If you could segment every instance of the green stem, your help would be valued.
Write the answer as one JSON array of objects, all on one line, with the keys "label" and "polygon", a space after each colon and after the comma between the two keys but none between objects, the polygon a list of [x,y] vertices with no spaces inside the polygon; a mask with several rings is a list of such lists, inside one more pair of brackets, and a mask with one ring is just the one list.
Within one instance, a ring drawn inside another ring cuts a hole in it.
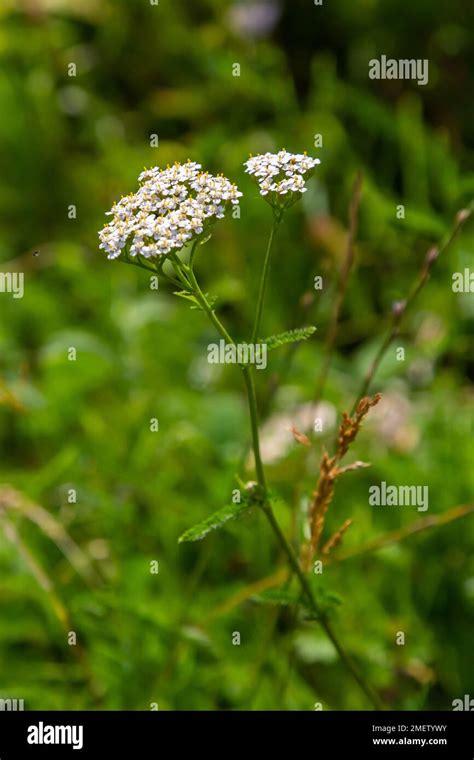
[{"label": "green stem", "polygon": [[191,288],[191,283],[189,280],[188,275],[189,273],[187,267],[180,260],[177,254],[171,253],[169,258],[177,277],[181,284],[186,290]]},{"label": "green stem", "polygon": [[147,265],[141,261],[135,261],[128,257],[124,256],[120,256],[117,261],[127,264],[132,265],[151,272],[156,275],[158,274],[157,270]]},{"label": "green stem", "polygon": [[306,576],[301,568],[293,548],[282,531],[271,506],[267,500],[264,505],[263,510],[276,537],[287,556],[288,561],[298,580],[302,591],[311,609],[328,637],[331,641],[343,663],[375,709],[382,710],[383,706],[378,696],[358,671],[351,658],[342,645],[335,633],[327,617],[320,609]]},{"label": "green stem", "polygon": [[[306,598],[310,608],[333,644],[341,660],[354,679],[370,701],[376,710],[383,708],[376,694],[360,675],[350,657],[342,646],[326,616],[320,609],[307,578],[300,566],[298,559],[293,548],[282,531],[274,513],[269,499],[264,469],[261,457],[258,424],[258,412],[254,380],[252,370],[249,365],[241,365],[248,398],[256,476],[263,495],[262,509],[282,549],[286,555],[289,565],[296,575],[303,594]],[[235,343],[211,307],[199,285],[191,265],[186,271],[194,290],[196,298],[214,326],[227,343]]]},{"label": "green stem", "polygon": [[233,340],[225,328],[208,302],[198,283],[193,270],[190,266],[187,271],[190,282],[194,289],[198,301],[212,323],[227,343],[234,344]]},{"label": "green stem", "polygon": [[[258,413],[254,379],[250,365],[241,365],[243,375],[246,388],[249,408],[254,456],[257,480],[266,494],[266,483],[264,470],[261,458],[260,449],[258,427]],[[220,321],[215,312],[208,302],[199,284],[191,266],[187,272],[190,281],[195,291],[195,294],[201,306],[214,326],[227,343],[234,344],[234,341]]]},{"label": "green stem", "polygon": [[255,343],[257,339],[259,331],[268,277],[270,257],[271,250],[274,236],[280,220],[275,215],[274,217],[273,222],[267,246],[262,273],[257,304],[257,308],[252,335],[251,343]]},{"label": "green stem", "polygon": [[258,426],[258,412],[254,380],[251,368],[247,365],[242,367],[244,380],[246,387],[250,417],[252,437],[252,444],[254,456],[256,473],[258,482],[262,489],[265,497],[267,496],[267,490],[265,474],[261,457],[259,437]]}]

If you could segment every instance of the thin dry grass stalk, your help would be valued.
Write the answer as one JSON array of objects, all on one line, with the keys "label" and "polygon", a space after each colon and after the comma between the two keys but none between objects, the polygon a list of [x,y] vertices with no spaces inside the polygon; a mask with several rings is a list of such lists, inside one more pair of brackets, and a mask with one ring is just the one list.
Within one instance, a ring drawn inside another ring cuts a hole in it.
[{"label": "thin dry grass stalk", "polygon": [[[303,545],[300,560],[303,569],[309,572],[314,557],[318,554],[321,537],[323,532],[326,513],[333,499],[337,478],[348,471],[368,466],[367,464],[359,461],[345,467],[338,467],[340,462],[357,436],[366,415],[381,399],[381,394],[376,394],[373,398],[365,397],[359,401],[355,412],[352,416],[344,412],[339,429],[335,452],[332,457],[324,450],[321,461],[318,483],[313,493],[308,515],[310,536],[308,541]],[[346,521],[343,527],[327,542],[323,548],[327,553],[342,540],[343,535],[349,526]]]},{"label": "thin dry grass stalk", "polygon": [[362,545],[333,556],[328,560],[328,564],[338,563],[374,553],[388,546],[401,542],[429,529],[441,527],[459,519],[461,519],[474,514],[474,504],[456,506],[441,514],[422,518],[413,522],[406,526],[384,534],[373,539]]},{"label": "thin dry grass stalk", "polygon": [[24,407],[13,392],[8,388],[7,384],[4,379],[0,375],[0,406],[4,405],[12,409],[17,412],[20,412],[24,411]]},{"label": "thin dry grass stalk", "polygon": [[311,447],[311,442],[307,435],[301,432],[293,425],[291,428],[291,432],[295,441],[298,443],[307,447]]},{"label": "thin dry grass stalk", "polygon": [[76,544],[60,522],[55,518],[43,507],[33,502],[22,493],[8,485],[4,484],[0,486],[0,510],[12,515],[16,512],[38,526],[43,533],[55,544],[87,584],[92,585],[100,584],[101,578],[95,569],[86,553]]},{"label": "thin dry grass stalk", "polygon": [[451,230],[439,246],[430,248],[426,254],[418,277],[411,291],[406,299],[392,304],[391,323],[387,333],[374,358],[363,380],[357,399],[366,396],[381,363],[387,351],[396,337],[400,334],[401,326],[407,312],[416,300],[429,279],[434,265],[438,258],[452,243],[465,223],[473,213],[474,204],[467,208],[459,210],[456,215]]},{"label": "thin dry grass stalk", "polygon": [[328,555],[333,548],[340,544],[345,533],[352,523],[354,521],[351,519],[346,519],[343,524],[324,545],[322,548],[321,553],[324,555]]},{"label": "thin dry grass stalk", "polygon": [[[66,607],[61,600],[58,594],[53,580],[43,567],[27,544],[22,538],[15,524],[10,518],[11,511],[17,509],[21,510],[22,506],[39,507],[31,502],[20,492],[4,484],[0,489],[0,527],[5,537],[15,548],[41,589],[45,592],[57,619],[66,636],[72,631],[77,630]],[[75,646],[67,648],[77,660],[83,672],[84,681],[87,685],[93,703],[97,708],[101,706],[102,700],[102,689],[97,684],[86,651],[79,640]],[[41,522],[36,521],[30,513],[29,517],[41,527]],[[50,532],[45,528],[45,533],[51,538]],[[62,538],[61,532],[58,537]],[[53,527],[47,523],[48,527]]]},{"label": "thin dry grass stalk", "polygon": [[[386,547],[412,538],[423,532],[440,527],[466,517],[474,515],[474,504],[457,506],[442,514],[420,519],[400,529],[379,536],[363,545],[342,553],[331,554],[325,557],[325,566],[333,565],[345,561],[368,556]],[[256,594],[271,588],[277,588],[287,581],[290,576],[290,570],[286,566],[280,568],[271,575],[263,578],[239,590],[210,612],[209,619],[228,613],[239,605],[246,601]]]},{"label": "thin dry grass stalk", "polygon": [[381,394],[377,393],[374,397],[364,397],[358,403],[355,412],[352,416],[345,412],[343,413],[342,420],[339,430],[339,434],[337,444],[336,459],[341,460],[347,452],[348,448],[355,439],[360,429],[363,420],[373,406],[377,405],[381,398]]}]

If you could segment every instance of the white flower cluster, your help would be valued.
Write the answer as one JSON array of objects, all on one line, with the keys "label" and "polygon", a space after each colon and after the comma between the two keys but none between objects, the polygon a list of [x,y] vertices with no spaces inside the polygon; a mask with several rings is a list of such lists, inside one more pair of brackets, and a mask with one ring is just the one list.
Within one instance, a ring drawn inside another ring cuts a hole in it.
[{"label": "white flower cluster", "polygon": [[257,179],[260,190],[260,194],[264,196],[274,193],[277,201],[279,196],[283,196],[294,193],[302,193],[306,192],[305,181],[305,175],[312,171],[316,165],[320,163],[319,159],[312,158],[305,154],[292,154],[282,149],[277,154],[267,153],[252,157],[245,163],[246,172]]},{"label": "white flower cluster", "polygon": [[143,171],[139,177],[140,187],[136,193],[124,197],[116,203],[108,214],[114,217],[99,233],[100,247],[106,251],[109,259],[118,258],[127,245],[129,256],[157,257],[179,249],[206,229],[213,220],[223,217],[229,204],[238,204],[241,195],[236,186],[223,176],[214,176],[201,170],[201,165],[190,161],[184,164],[176,163],[163,171],[156,167]]}]

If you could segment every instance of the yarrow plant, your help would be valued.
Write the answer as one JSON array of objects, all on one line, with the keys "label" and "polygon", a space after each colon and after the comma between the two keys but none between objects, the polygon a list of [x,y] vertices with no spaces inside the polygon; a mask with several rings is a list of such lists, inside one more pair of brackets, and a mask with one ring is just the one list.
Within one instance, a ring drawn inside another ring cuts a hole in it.
[{"label": "yarrow plant", "polygon": [[[177,163],[163,170],[157,167],[144,170],[139,177],[139,190],[115,203],[109,214],[113,219],[99,232],[100,246],[109,257],[157,273],[175,288],[174,292],[205,313],[225,343],[235,347],[235,342],[216,313],[213,302],[199,284],[195,270],[195,256],[199,246],[207,242],[214,223],[240,202],[242,194],[229,179],[203,171],[200,164],[189,161],[183,164]],[[340,462],[356,437],[365,417],[380,398],[379,394],[370,399],[366,395],[379,363],[397,331],[404,314],[428,278],[429,271],[436,257],[431,256],[422,271],[420,279],[404,306],[369,370],[352,415],[343,414],[334,455],[323,452],[318,482],[309,502],[306,538],[301,544],[299,557],[282,530],[274,512],[274,498],[268,486],[260,452],[259,419],[253,369],[250,363],[240,363],[247,396],[256,480],[245,482],[240,479],[242,501],[223,508],[183,534],[179,541],[195,541],[246,511],[256,508],[263,512],[287,560],[289,584],[296,581],[299,587],[298,595],[289,595],[289,587],[277,591],[284,604],[291,603],[303,610],[307,618],[318,622],[334,646],[341,660],[374,707],[380,707],[379,697],[361,675],[333,629],[330,606],[326,603],[321,589],[314,589],[314,574],[310,572],[315,556],[329,554],[341,541],[351,522],[347,520],[335,534],[319,549],[326,513],[332,501],[337,479],[346,472],[368,466],[360,461],[341,467]],[[307,182],[319,163],[319,159],[282,150],[277,153],[267,153],[249,158],[245,165],[246,170],[257,182],[260,193],[273,209],[273,220],[263,263],[252,335],[252,343],[259,339],[271,350],[280,346],[309,338],[316,328],[309,326],[261,339],[260,328],[274,234],[286,211],[298,201],[307,190]],[[352,206],[349,247],[351,255],[360,185],[358,180]],[[444,246],[449,244],[467,216],[457,219],[453,233]],[[310,443],[307,437],[294,431],[295,438],[306,445]]]},{"label": "yarrow plant", "polygon": [[[215,176],[203,171],[200,164],[190,161],[184,164],[177,163],[163,170],[156,167],[144,170],[139,177],[140,186],[136,193],[123,197],[107,213],[114,218],[99,232],[100,248],[106,251],[109,259],[116,259],[159,274],[179,289],[174,293],[191,301],[193,306],[203,310],[227,344],[236,344],[213,309],[213,303],[199,285],[194,269],[194,260],[198,244],[207,242],[211,226],[218,219],[223,218],[230,206],[238,204],[242,195],[237,186],[221,175]],[[343,662],[374,705],[378,704],[377,697],[361,677],[333,631],[326,611],[321,608],[294,550],[283,533],[275,516],[260,452],[258,413],[252,366],[244,363],[241,367],[247,394],[254,459],[257,480],[243,483],[244,503],[225,508],[185,533],[180,540],[197,540],[243,511],[256,506],[262,510],[287,557],[290,568],[298,580],[306,608],[313,618],[317,619],[333,643]],[[306,183],[319,161],[304,154],[291,154],[283,150],[275,154],[268,153],[250,158],[246,163],[246,171],[256,179],[261,193],[273,208],[273,223],[264,260],[252,337],[254,343],[259,333],[273,237],[285,211],[301,198],[306,189]],[[270,348],[308,338],[316,328],[303,328],[269,338],[266,342]],[[181,257],[176,254],[190,243],[189,257]]]},{"label": "yarrow plant", "polygon": [[180,249],[196,237],[207,231],[215,220],[223,218],[229,205],[238,204],[241,195],[236,186],[223,176],[214,176],[201,170],[201,164],[189,161],[184,164],[176,163],[162,171],[157,167],[144,170],[138,178],[141,185],[138,191],[125,197],[115,204],[108,214],[113,216],[112,220],[99,234],[101,242],[100,247],[106,251],[109,259],[118,258],[125,249],[130,257],[142,256],[146,259],[159,257]]}]

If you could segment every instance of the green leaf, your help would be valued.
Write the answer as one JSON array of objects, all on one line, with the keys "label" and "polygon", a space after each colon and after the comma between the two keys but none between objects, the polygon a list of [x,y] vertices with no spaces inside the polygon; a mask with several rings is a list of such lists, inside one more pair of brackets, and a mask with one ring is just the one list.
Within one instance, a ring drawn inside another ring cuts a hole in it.
[{"label": "green leaf", "polygon": [[[343,599],[337,594],[328,589],[323,588],[318,584],[311,582],[313,592],[318,608],[320,614],[324,616],[332,616],[339,606],[343,603]],[[314,612],[310,610],[307,619],[310,620],[319,620],[319,615],[314,614]]]},{"label": "green leaf", "polygon": [[267,343],[267,350],[273,350],[283,345],[308,339],[317,329],[315,326],[306,326],[308,327],[299,328],[268,337],[262,340],[262,343]]},{"label": "green leaf", "polygon": [[[192,304],[190,308],[196,310],[203,310],[198,300],[194,294],[186,290],[180,291],[174,291],[174,294],[191,302]],[[218,298],[205,293],[205,296],[211,308],[213,308]]]},{"label": "green leaf", "polygon": [[229,521],[248,511],[253,505],[246,500],[240,503],[228,505],[219,510],[211,515],[203,521],[188,529],[178,540],[179,543],[184,542],[201,540],[210,532],[219,528]]},{"label": "green leaf", "polygon": [[187,300],[191,301],[194,305],[194,306],[190,308],[197,308],[195,307],[201,308],[198,303],[194,295],[186,290],[181,290],[183,291],[174,291],[174,295],[176,295]]}]

